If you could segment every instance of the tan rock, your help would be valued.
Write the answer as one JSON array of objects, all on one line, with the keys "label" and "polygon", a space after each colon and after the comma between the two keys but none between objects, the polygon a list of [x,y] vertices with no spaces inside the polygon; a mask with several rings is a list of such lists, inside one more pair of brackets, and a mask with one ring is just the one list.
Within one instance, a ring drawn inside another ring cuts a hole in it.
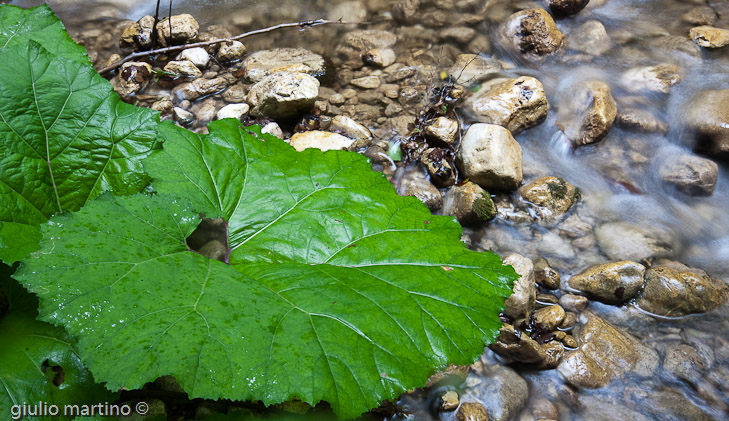
[{"label": "tan rock", "polygon": [[349,137],[356,139],[357,143],[356,147],[363,147],[367,145],[372,138],[372,134],[369,129],[348,116],[338,115],[333,118],[329,127],[328,130],[334,132],[339,132],[343,133]]},{"label": "tan rock", "polygon": [[599,56],[610,50],[611,46],[611,41],[603,24],[596,20],[590,20],[579,26],[574,32],[570,33],[567,43],[568,48],[574,50],[590,55]]},{"label": "tan rock", "polygon": [[489,421],[489,417],[487,412],[483,405],[479,403],[473,402],[464,402],[456,413],[456,419],[459,421]]},{"label": "tan rock", "polygon": [[196,39],[198,35],[199,25],[193,16],[189,14],[181,14],[162,19],[157,24],[156,28],[158,40],[162,46],[168,46],[168,40],[171,45],[182,44]]},{"label": "tan rock", "polygon": [[166,72],[172,73],[184,76],[197,77],[202,77],[202,72],[193,63],[187,60],[182,60],[178,61],[171,61],[165,65],[164,70]]},{"label": "tan rock", "polygon": [[695,131],[695,137],[694,150],[715,157],[725,159],[729,158],[729,89],[722,90],[708,90],[698,93],[685,107],[686,125]]},{"label": "tan rock", "polygon": [[617,105],[611,93],[609,86],[603,82],[594,80],[581,83],[574,87],[564,99],[567,104],[559,109],[559,119],[566,135],[576,146],[599,142],[606,136],[611,128],[617,114]]},{"label": "tan rock", "polygon": [[334,150],[344,150],[348,149],[354,144],[355,140],[338,134],[329,132],[315,130],[296,133],[290,138],[290,144],[298,151],[302,151],[308,148],[316,148],[323,151]]},{"label": "tan rock", "polygon": [[475,54],[460,54],[456,59],[455,63],[450,67],[449,74],[457,83],[465,85],[476,83],[489,77],[490,76],[503,70],[501,63],[492,58],[488,58]]},{"label": "tan rock", "polygon": [[533,262],[529,259],[521,255],[514,253],[503,259],[504,264],[512,266],[520,277],[513,285],[513,293],[506,300],[504,314],[516,321],[527,319],[535,308],[536,292],[534,277],[534,269]]},{"label": "tan rock", "polygon": [[506,19],[501,28],[502,35],[506,38],[506,42],[512,45],[518,51],[530,58],[535,59],[540,59],[559,50],[564,45],[565,39],[564,34],[560,32],[551,16],[548,12],[543,9],[536,8],[523,10],[513,14]]},{"label": "tan rock", "polygon": [[253,82],[258,82],[269,75],[280,71],[304,73],[313,76],[318,77],[325,74],[326,65],[323,57],[306,49],[300,48],[278,48],[274,49],[257,51],[248,55],[242,62],[243,73],[245,78]]},{"label": "tan rock", "polygon": [[211,79],[198,78],[189,83],[186,83],[179,85],[173,89],[172,94],[184,100],[193,101],[202,97],[219,92],[227,87],[227,80],[221,77],[217,78]]},{"label": "tan rock", "polygon": [[286,118],[293,117],[307,110],[314,104],[319,92],[319,81],[306,73],[278,71],[267,76],[250,88],[246,101],[252,106],[251,114],[255,116],[268,116],[274,118]]},{"label": "tan rock", "polygon": [[569,281],[570,287],[576,289],[596,298],[601,301],[611,304],[623,303],[635,297],[643,285],[643,277],[647,268],[637,262],[627,261],[619,261],[591,266],[580,273],[571,277]]},{"label": "tan rock", "polygon": [[671,87],[681,81],[682,68],[677,65],[669,63],[665,63],[654,66],[638,67],[630,69],[623,74],[622,79],[622,83],[629,92],[650,91],[655,92],[668,93]]},{"label": "tan rock", "polygon": [[479,122],[500,125],[507,128],[515,135],[526,129],[533,127],[543,122],[547,118],[548,104],[544,89],[541,83],[535,78],[527,76],[523,76],[513,79],[498,78],[485,83],[480,90],[466,100],[465,105],[467,109]]},{"label": "tan rock", "polygon": [[493,351],[510,361],[514,361],[526,363],[541,363],[549,357],[546,352],[539,343],[529,337],[528,333],[515,329],[511,324],[506,324],[501,327],[498,338],[488,347]]},{"label": "tan rock", "polygon": [[120,45],[123,47],[130,47],[136,50],[146,49],[146,48],[151,47],[152,41],[152,31],[154,24],[154,17],[147,15],[136,22],[125,28],[121,36]]},{"label": "tan rock", "polygon": [[551,176],[547,176],[536,180],[519,188],[519,192],[526,201],[538,207],[537,212],[542,219],[551,219],[562,215],[567,212],[578,199],[579,195],[576,190],[575,186],[561,178]]},{"label": "tan rock", "polygon": [[425,204],[432,212],[436,211],[442,208],[443,204],[443,200],[441,192],[433,184],[429,182],[422,170],[408,171],[403,177],[397,189],[398,194],[402,196],[411,196],[415,197]]},{"label": "tan rock", "polygon": [[646,273],[643,293],[637,303],[638,306],[648,312],[662,316],[675,317],[710,311],[726,303],[729,298],[729,288],[725,283],[710,276],[701,270],[679,265],[673,266],[659,266],[649,269]]},{"label": "tan rock", "polygon": [[458,393],[452,390],[444,393],[441,397],[441,402],[440,409],[443,411],[453,411],[458,407],[460,403]]},{"label": "tan rock", "polygon": [[128,97],[144,90],[148,84],[152,77],[152,68],[148,63],[142,62],[129,62],[122,64],[119,73],[119,86],[118,93],[123,97]]},{"label": "tan rock", "polygon": [[463,176],[477,183],[486,190],[503,190],[507,191],[516,189],[522,180],[522,152],[521,147],[514,139],[509,131],[501,126],[479,123],[471,126],[462,140],[461,145],[456,158],[456,162],[462,172]]},{"label": "tan rock", "polygon": [[551,12],[556,16],[560,17],[572,15],[576,14],[580,11],[587,5],[590,0],[548,0],[547,2]]},{"label": "tan rock", "polygon": [[690,38],[698,45],[705,48],[720,48],[729,45],[729,30],[710,26],[699,26],[691,29],[689,33]]},{"label": "tan rock", "polygon": [[554,270],[549,264],[547,260],[541,257],[534,261],[535,282],[541,286],[550,290],[556,290],[560,288],[561,277],[558,271]]},{"label": "tan rock", "polygon": [[560,305],[552,305],[550,306],[544,307],[537,310],[533,313],[534,322],[543,328],[552,331],[557,329],[563,321],[565,317],[565,311]]},{"label": "tan rock", "polygon": [[455,216],[462,225],[476,224],[491,220],[495,217],[495,208],[490,196],[488,193],[475,183],[469,181],[460,185],[452,186],[448,191],[443,202],[443,214],[448,215]]},{"label": "tan rock", "polygon": [[440,116],[424,127],[424,134],[428,139],[444,145],[451,145],[455,142],[459,127],[458,122],[449,118]]},{"label": "tan rock", "polygon": [[675,187],[680,191],[691,196],[709,196],[713,194],[718,177],[718,165],[711,160],[691,155],[685,154],[683,155],[670,157],[659,169],[659,175],[664,182]]},{"label": "tan rock", "polygon": [[246,52],[246,48],[245,45],[238,41],[233,40],[221,43],[217,52],[217,57],[219,61],[224,62],[230,62],[234,61],[239,60],[243,57]]},{"label": "tan rock", "polygon": [[456,181],[456,173],[452,163],[452,150],[444,148],[431,148],[424,150],[420,157],[420,161],[425,167],[431,178],[432,183],[439,187],[446,187],[454,185]]}]

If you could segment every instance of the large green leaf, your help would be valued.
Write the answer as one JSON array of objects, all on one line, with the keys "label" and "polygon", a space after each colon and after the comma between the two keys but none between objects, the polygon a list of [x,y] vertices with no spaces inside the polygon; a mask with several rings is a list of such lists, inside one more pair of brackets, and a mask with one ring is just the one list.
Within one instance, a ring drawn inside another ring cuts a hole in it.
[{"label": "large green leaf", "polygon": [[[109,392],[102,386],[94,383],[94,379],[82,363],[69,336],[62,328],[35,320],[37,313],[37,299],[9,277],[9,267],[0,263],[0,291],[6,292],[10,307],[8,313],[0,316],[0,336],[3,344],[0,348],[0,413],[5,417],[10,416],[12,405],[37,405],[40,401],[50,405],[79,404],[88,404],[112,402],[116,399],[116,395]],[[66,417],[55,417],[54,419],[66,419]]]},{"label": "large green leaf", "polygon": [[0,5],[0,49],[25,47],[31,39],[41,45],[53,55],[68,58],[82,63],[89,64],[88,57],[84,48],[74,42],[66,32],[63,24],[53,13],[47,5],[26,9],[8,5]]},{"label": "large green leaf", "polygon": [[[162,127],[165,149],[150,156],[148,170],[160,195],[121,198],[105,195],[72,214],[55,217],[45,226],[42,247],[20,271],[19,279],[41,298],[41,319],[62,324],[79,339],[79,349],[94,375],[112,388],[136,388],[162,375],[173,374],[192,397],[260,400],[269,405],[295,398],[314,404],[325,399],[342,417],[352,417],[410,388],[424,384],[429,375],[450,363],[471,364],[497,333],[503,301],[516,274],[493,254],[471,252],[459,241],[461,229],[453,218],[433,216],[417,199],[398,197],[383,175],[373,171],[365,157],[349,152],[308,150],[300,154],[278,139],[261,135],[258,128],[239,129],[237,120],[224,120],[210,124],[210,135],[200,136],[168,124]],[[198,211],[227,218],[229,230],[230,265],[188,251],[185,240],[198,223]],[[193,199],[189,203],[170,194]]]},{"label": "large green leaf", "polygon": [[[32,39],[23,45],[16,43],[0,49],[0,92],[4,93],[0,106],[0,260],[11,262],[18,260],[37,247],[39,225],[55,213],[77,209],[103,191],[113,191],[120,194],[131,194],[141,191],[150,181],[143,171],[141,160],[155,148],[158,113],[123,103],[106,80],[97,74],[91,65],[51,54]],[[1,11],[12,11],[16,9],[2,7]]]}]

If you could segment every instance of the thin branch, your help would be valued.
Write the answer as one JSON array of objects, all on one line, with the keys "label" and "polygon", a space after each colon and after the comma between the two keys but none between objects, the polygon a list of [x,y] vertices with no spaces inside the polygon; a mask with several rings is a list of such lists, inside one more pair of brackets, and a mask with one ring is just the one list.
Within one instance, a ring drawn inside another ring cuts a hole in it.
[{"label": "thin branch", "polygon": [[341,19],[335,21],[322,19],[311,20],[298,22],[277,24],[272,26],[247,32],[231,37],[202,42],[173,46],[145,51],[132,53],[120,60],[100,70],[98,74],[103,74],[112,70],[116,69],[126,62],[142,57],[159,54],[191,48],[199,47],[203,47],[220,43],[237,40],[260,34],[266,33],[283,28],[294,27],[305,28],[327,24],[348,24],[351,22],[342,22]]}]

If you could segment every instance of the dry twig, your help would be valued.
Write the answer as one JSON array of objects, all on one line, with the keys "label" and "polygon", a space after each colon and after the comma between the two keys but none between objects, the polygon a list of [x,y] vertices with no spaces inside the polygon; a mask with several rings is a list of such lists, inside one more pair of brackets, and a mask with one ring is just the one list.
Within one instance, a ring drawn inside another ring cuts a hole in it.
[{"label": "dry twig", "polygon": [[128,55],[122,59],[98,71],[102,74],[118,68],[123,64],[136,58],[165,53],[189,48],[202,47],[230,41],[238,40],[252,36],[284,28],[293,27],[298,27],[302,29],[325,24],[349,24],[349,22],[342,22],[341,19],[335,21],[323,19],[312,20],[279,24],[268,27],[247,32],[231,37],[196,43],[173,46],[146,51],[136,52]]}]

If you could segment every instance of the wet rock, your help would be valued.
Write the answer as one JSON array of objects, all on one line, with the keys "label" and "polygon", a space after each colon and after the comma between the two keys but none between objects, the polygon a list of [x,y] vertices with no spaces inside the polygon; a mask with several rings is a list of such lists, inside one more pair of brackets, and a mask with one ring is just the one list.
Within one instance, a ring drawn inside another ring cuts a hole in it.
[{"label": "wet rock", "polygon": [[703,91],[696,95],[692,101],[685,106],[688,127],[694,130],[696,134],[695,150],[714,157],[725,159],[729,158],[729,89],[722,90],[709,90]]},{"label": "wet rock", "polygon": [[550,290],[556,290],[560,288],[561,277],[558,271],[554,270],[549,264],[547,260],[541,257],[533,261],[534,265],[535,281],[541,286]]},{"label": "wet rock", "polygon": [[492,58],[488,58],[475,54],[460,54],[456,59],[455,63],[451,66],[448,72],[450,76],[454,78],[457,83],[465,85],[479,82],[489,77],[502,71],[503,67],[500,62]]},{"label": "wet rock", "polygon": [[585,293],[603,302],[610,304],[617,304],[625,302],[635,297],[643,285],[643,279],[646,269],[643,265],[630,261],[619,261],[591,266],[580,273],[571,277],[569,281],[570,287]]},{"label": "wet rock", "polygon": [[439,210],[443,205],[443,200],[442,195],[438,189],[430,183],[422,171],[409,171],[402,179],[398,189],[398,194],[402,196],[414,196],[422,202],[433,212]]},{"label": "wet rock", "polygon": [[146,15],[136,22],[125,28],[121,36],[120,45],[123,47],[129,47],[138,50],[144,50],[150,48],[152,44],[152,31],[154,24],[154,17],[152,16]]},{"label": "wet rock", "polygon": [[454,42],[458,44],[466,44],[474,38],[476,34],[476,30],[470,27],[462,26],[458,26],[456,27],[447,27],[440,32],[440,35],[443,40]]},{"label": "wet rock", "polygon": [[576,14],[584,8],[588,4],[590,0],[547,0],[547,3],[551,12],[558,17],[563,17]]},{"label": "wet rock", "polygon": [[505,43],[513,46],[516,50],[533,59],[540,59],[559,50],[564,45],[565,39],[563,33],[559,31],[553,19],[549,13],[542,9],[535,8],[523,10],[513,14],[502,24],[501,32],[505,38]]},{"label": "wet rock", "polygon": [[634,337],[620,331],[599,317],[585,312],[587,321],[580,329],[578,339],[580,345],[577,350],[569,352],[564,356],[557,369],[567,382],[577,387],[592,388],[604,387],[611,381],[640,366],[642,370],[647,365],[653,366],[653,371],[658,361],[655,352],[641,345]]},{"label": "wet rock", "polygon": [[159,21],[156,28],[158,41],[163,46],[182,44],[195,40],[198,36],[199,24],[192,15],[189,14],[173,15],[169,18],[165,18]]},{"label": "wet rock", "polygon": [[504,421],[515,419],[521,411],[526,405],[529,395],[529,390],[526,381],[514,370],[508,367],[498,366],[492,366],[484,370],[484,380],[485,386],[481,384],[479,394],[480,400],[486,409],[492,421]]},{"label": "wet rock", "polygon": [[176,60],[187,60],[191,62],[199,68],[203,68],[207,66],[209,62],[210,58],[209,54],[204,48],[200,47],[196,47],[194,48],[189,48],[184,50],[177,56]]},{"label": "wet rock", "polygon": [[[641,413],[647,415],[654,420],[658,419],[663,420],[681,420],[704,421],[716,420],[716,418],[709,415],[687,398],[679,391],[672,388],[663,387],[656,389],[655,387],[645,388],[635,388],[631,387],[626,390],[626,395],[629,396],[631,407],[633,407]],[[636,419],[632,417],[623,419]]]},{"label": "wet rock", "polygon": [[528,318],[535,308],[536,292],[534,277],[534,268],[533,263],[530,259],[518,254],[512,254],[503,259],[504,265],[511,265],[520,276],[513,286],[513,293],[505,300],[505,309],[503,313],[517,322]]},{"label": "wet rock", "polygon": [[119,89],[117,89],[118,93],[123,97],[128,97],[142,91],[148,84],[152,77],[152,68],[148,63],[140,62],[128,62],[121,65],[119,73]]},{"label": "wet rock", "polygon": [[479,403],[473,402],[464,402],[458,410],[456,414],[456,419],[459,421],[489,421],[489,417],[487,412],[483,405]]},{"label": "wet rock", "polygon": [[596,56],[599,56],[611,49],[611,41],[603,24],[596,20],[590,20],[579,26],[570,36],[567,42],[567,46],[569,49]]},{"label": "wet rock", "polygon": [[698,6],[691,9],[685,13],[682,17],[682,21],[692,24],[699,25],[713,25],[716,21],[718,17],[714,9],[708,6]]},{"label": "wet rock", "polygon": [[683,193],[692,196],[708,196],[712,195],[718,178],[718,165],[711,160],[691,155],[685,154],[677,157],[673,156],[659,168],[659,174],[663,182],[673,186]]},{"label": "wet rock", "polygon": [[227,88],[223,93],[222,96],[225,101],[229,103],[241,103],[245,101],[247,95],[245,86],[241,83],[237,83]]},{"label": "wet rock", "polygon": [[457,154],[456,161],[464,177],[475,182],[485,189],[490,190],[499,190],[508,191],[516,189],[522,181],[522,152],[521,147],[514,139],[508,130],[497,125],[479,123],[471,126],[463,137],[460,148]]},{"label": "wet rock", "polygon": [[365,64],[371,65],[377,67],[384,68],[389,66],[394,63],[397,57],[394,50],[390,48],[376,48],[368,51],[362,55],[362,59]]},{"label": "wet rock", "polygon": [[262,126],[261,131],[262,133],[266,133],[274,136],[280,139],[283,139],[284,135],[282,130],[279,125],[275,122],[269,122]]},{"label": "wet rock", "polygon": [[560,305],[552,305],[550,306],[544,307],[537,310],[533,313],[534,322],[541,327],[550,331],[556,330],[562,323],[565,317],[565,311]]},{"label": "wet rock", "polygon": [[390,48],[396,43],[397,39],[396,35],[390,32],[381,30],[357,30],[345,34],[336,49],[337,54],[355,62],[361,61],[362,54],[374,49],[383,49]]},{"label": "wet rock", "polygon": [[698,46],[706,48],[720,48],[729,45],[729,30],[708,26],[700,26],[692,28],[689,32],[689,36]]},{"label": "wet rock", "polygon": [[692,41],[689,37],[683,36],[674,36],[666,35],[650,39],[647,44],[650,48],[663,50],[670,55],[677,56],[685,55],[691,58],[701,58],[701,48]]},{"label": "wet rock", "polygon": [[241,59],[246,52],[246,48],[245,45],[238,41],[228,41],[221,43],[218,50],[217,55],[218,60],[225,63],[235,61]]},{"label": "wet rock", "polygon": [[565,347],[560,343],[556,341],[551,341],[541,345],[545,352],[547,357],[544,361],[537,366],[537,368],[542,369],[552,369],[557,367],[561,359],[565,353]]},{"label": "wet rock", "polygon": [[350,149],[355,142],[355,140],[339,134],[316,130],[308,131],[296,133],[290,138],[290,145],[294,147],[297,151],[302,151],[308,148],[316,148],[323,151],[334,150],[343,150]]},{"label": "wet rock", "polygon": [[456,409],[460,405],[459,397],[457,392],[452,390],[444,393],[441,397],[441,401],[440,410],[443,411],[452,411]]},{"label": "wet rock", "polygon": [[555,420],[559,419],[559,412],[556,406],[549,401],[550,400],[543,398],[539,398],[533,405],[532,413],[537,420]]},{"label": "wet rock", "polygon": [[216,111],[217,105],[215,99],[209,98],[201,102],[194,104],[191,110],[195,113],[196,119],[200,124],[205,125],[214,119],[216,115]]},{"label": "wet rock", "polygon": [[537,207],[537,214],[543,219],[552,219],[560,216],[567,212],[579,198],[579,194],[575,187],[570,183],[559,177],[547,176],[536,180],[519,188],[519,192],[524,199]]},{"label": "wet rock", "polygon": [[280,71],[302,73],[317,77],[324,75],[326,71],[325,61],[323,57],[308,50],[301,48],[276,48],[278,49],[263,50],[255,52],[247,56],[243,61],[243,72],[246,79],[252,82],[258,82],[262,80],[267,76]]},{"label": "wet rock", "polygon": [[357,140],[356,148],[366,146],[372,138],[372,135],[369,129],[349,117],[341,115],[338,115],[333,118],[328,129],[330,131],[343,133],[348,136]]},{"label": "wet rock", "polygon": [[374,89],[378,88],[381,84],[381,82],[378,76],[370,75],[371,76],[366,76],[354,79],[349,82],[353,85],[363,89]]},{"label": "wet rock", "polygon": [[608,85],[600,81],[588,81],[577,85],[570,90],[567,97],[563,97],[564,106],[559,108],[559,119],[564,128],[565,135],[576,145],[584,145],[598,142],[608,135],[617,114],[617,105],[612,95]]},{"label": "wet rock", "polygon": [[672,240],[668,232],[654,228],[641,227],[620,221],[606,223],[595,229],[595,235],[600,249],[612,260],[627,260],[638,261],[658,257],[670,257],[673,253]]},{"label": "wet rock", "polygon": [[703,374],[708,367],[707,361],[691,346],[687,344],[677,344],[668,347],[665,352],[665,356],[663,360],[663,368],[669,374],[679,379],[684,380],[695,385],[702,378]]},{"label": "wet rock", "polygon": [[220,109],[217,113],[216,116],[217,119],[230,118],[239,119],[248,112],[250,108],[248,104],[242,103],[232,103],[234,104],[229,104]]},{"label": "wet rock", "polygon": [[665,63],[654,66],[638,67],[630,69],[623,74],[622,79],[622,83],[629,92],[650,91],[655,92],[668,93],[671,87],[681,81],[681,74],[682,70],[680,66],[668,63]]},{"label": "wet rock", "polygon": [[472,182],[467,182],[461,185],[455,185],[449,189],[443,201],[443,214],[448,215],[455,216],[462,225],[470,225],[482,223],[490,220],[495,217],[495,208],[490,196],[486,191],[476,184]]},{"label": "wet rock", "polygon": [[446,117],[439,117],[426,125],[423,131],[427,139],[444,146],[451,145],[455,142],[459,127],[458,122]]},{"label": "wet rock", "polygon": [[559,304],[568,310],[576,312],[581,312],[586,309],[589,302],[587,298],[582,296],[571,294],[566,294],[559,298]]},{"label": "wet rock", "polygon": [[178,107],[174,107],[173,112],[173,119],[181,125],[184,126],[191,125],[194,120],[194,114],[183,109]]},{"label": "wet rock", "polygon": [[150,107],[152,110],[160,111],[161,117],[167,117],[171,115],[174,107],[173,102],[168,98],[166,97],[154,102]]},{"label": "wet rock", "polygon": [[328,16],[330,20],[336,20],[341,19],[345,22],[367,22],[367,9],[365,6],[364,2],[358,1],[345,1],[343,2],[334,3],[329,7],[331,7],[328,12]]},{"label": "wet rock", "polygon": [[527,76],[522,76],[514,79],[507,79],[501,78],[492,80],[484,84],[480,90],[466,100],[464,104],[469,112],[480,122],[500,125],[507,128],[515,135],[526,129],[533,127],[543,122],[547,118],[548,104],[543,86],[537,79]]},{"label": "wet rock", "polygon": [[442,148],[429,148],[424,151],[420,157],[420,162],[424,165],[434,184],[439,187],[445,187],[452,186],[456,181],[456,173],[449,158],[452,152],[448,149]]},{"label": "wet rock", "polygon": [[637,304],[641,309],[660,316],[677,317],[697,313],[703,313],[714,309],[726,303],[729,298],[729,288],[725,283],[710,276],[700,269],[694,269],[678,264],[653,267],[646,272],[643,292]]},{"label": "wet rock", "polygon": [[562,330],[567,330],[571,329],[575,326],[576,322],[576,318],[575,313],[571,312],[565,312],[565,317],[560,326],[558,327]]},{"label": "wet rock", "polygon": [[267,76],[253,86],[248,93],[247,101],[252,107],[251,114],[255,116],[268,116],[274,118],[286,118],[293,117],[311,108],[318,96],[319,84],[317,79],[307,74],[284,71],[279,71]]},{"label": "wet rock", "polygon": [[396,22],[407,24],[415,23],[419,17],[420,0],[398,0],[392,7],[392,15]]},{"label": "wet rock", "polygon": [[666,123],[657,118],[652,112],[645,110],[630,108],[626,109],[621,109],[617,118],[617,124],[624,129],[647,133],[656,133],[665,134],[667,131],[667,127]]},{"label": "wet rock", "polygon": [[223,78],[208,79],[198,78],[189,83],[186,83],[179,85],[172,90],[172,95],[184,100],[193,101],[202,97],[216,93],[225,89],[227,85],[227,81]]},{"label": "wet rock", "polygon": [[202,72],[191,62],[187,60],[182,60],[178,61],[171,61],[162,69],[166,72],[172,73],[184,76],[188,76],[197,78],[202,76]]}]

